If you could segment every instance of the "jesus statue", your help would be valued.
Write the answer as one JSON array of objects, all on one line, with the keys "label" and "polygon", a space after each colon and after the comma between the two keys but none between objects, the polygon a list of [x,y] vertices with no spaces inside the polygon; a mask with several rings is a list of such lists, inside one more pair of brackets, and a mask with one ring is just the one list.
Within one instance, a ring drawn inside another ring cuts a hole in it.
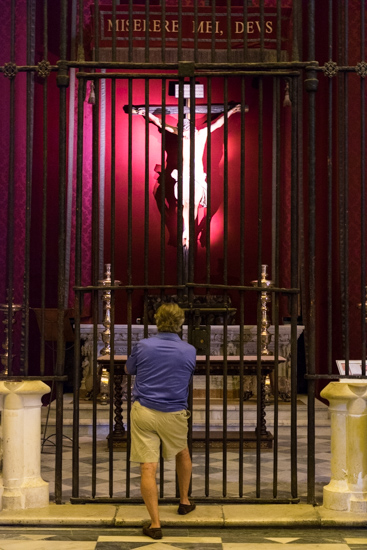
[{"label": "jesus statue", "polygon": [[[208,134],[208,125],[199,130],[195,127],[195,147],[194,172],[195,176],[194,189],[194,218],[196,221],[199,204],[206,208],[207,202],[207,189],[206,174],[204,170],[203,158]],[[189,222],[190,200],[190,120],[186,117],[183,121],[182,173],[182,187],[183,225],[183,246],[189,247]],[[224,113],[210,124],[211,133],[224,125]],[[162,119],[149,112],[149,120],[162,130]],[[178,198],[178,169],[172,171],[171,175],[176,182],[175,187],[175,197]],[[234,114],[241,111],[241,105],[237,104],[227,112],[228,118]],[[165,124],[164,129],[171,133],[178,135],[178,127]],[[145,117],[146,112],[145,108],[139,107],[134,112]]]}]

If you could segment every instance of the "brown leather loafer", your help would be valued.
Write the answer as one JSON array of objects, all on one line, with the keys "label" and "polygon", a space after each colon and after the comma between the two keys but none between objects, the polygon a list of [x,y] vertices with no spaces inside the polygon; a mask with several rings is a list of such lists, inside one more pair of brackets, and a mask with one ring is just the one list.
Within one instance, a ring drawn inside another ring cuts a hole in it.
[{"label": "brown leather loafer", "polygon": [[162,539],[162,537],[163,537],[161,528],[153,528],[149,526],[145,526],[144,528],[143,526],[143,534],[153,539]]},{"label": "brown leather loafer", "polygon": [[181,515],[185,515],[191,512],[196,509],[196,505],[195,503],[191,503],[188,505],[187,505],[180,503],[178,509],[178,514]]}]

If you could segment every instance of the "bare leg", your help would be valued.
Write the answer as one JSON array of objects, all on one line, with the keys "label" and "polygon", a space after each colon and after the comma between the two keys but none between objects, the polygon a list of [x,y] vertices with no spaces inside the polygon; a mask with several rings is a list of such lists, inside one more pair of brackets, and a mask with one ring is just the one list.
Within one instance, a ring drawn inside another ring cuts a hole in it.
[{"label": "bare leg", "polygon": [[188,494],[190,483],[192,470],[192,466],[190,454],[188,448],[187,448],[180,452],[176,456],[176,468],[178,479],[179,490],[180,496],[180,504],[190,504]]},{"label": "bare leg", "polygon": [[151,528],[158,528],[161,526],[160,524],[158,504],[158,493],[157,488],[156,477],[157,463],[143,463],[140,465],[141,473],[141,493],[151,519]]}]

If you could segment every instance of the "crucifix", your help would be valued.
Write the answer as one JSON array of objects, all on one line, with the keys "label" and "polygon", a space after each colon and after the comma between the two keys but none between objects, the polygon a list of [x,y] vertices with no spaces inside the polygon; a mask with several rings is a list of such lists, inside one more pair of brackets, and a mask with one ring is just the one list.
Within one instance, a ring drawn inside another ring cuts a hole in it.
[{"label": "crucifix", "polygon": [[[189,228],[190,220],[190,138],[190,84],[184,84],[183,89],[185,103],[183,111],[184,118],[182,136],[183,140],[182,149],[182,190],[183,226],[182,243],[186,252],[188,251],[190,234]],[[207,207],[207,189],[206,174],[204,170],[203,157],[208,135],[208,125],[199,130],[195,127],[194,146],[194,220],[196,220],[199,206]],[[140,105],[132,107],[132,114],[148,116],[149,120],[159,128],[178,135],[178,126],[173,126],[166,123],[163,129],[162,120],[158,115],[163,113],[162,107],[150,105],[147,112],[145,105]],[[211,113],[220,115],[209,125],[210,133],[223,126],[224,122],[224,105],[213,104],[210,109]],[[179,105],[174,105],[165,106],[165,115],[179,115]],[[204,85],[195,83],[195,98],[204,98]],[[227,118],[241,111],[241,104],[236,104],[228,109]],[[208,105],[195,105],[195,113],[202,114],[208,113]],[[174,169],[171,174],[175,181],[175,197],[178,198],[178,170]],[[175,98],[179,97],[179,84],[175,82]],[[244,106],[246,113],[249,107]],[[127,111],[127,105],[123,109]]]}]

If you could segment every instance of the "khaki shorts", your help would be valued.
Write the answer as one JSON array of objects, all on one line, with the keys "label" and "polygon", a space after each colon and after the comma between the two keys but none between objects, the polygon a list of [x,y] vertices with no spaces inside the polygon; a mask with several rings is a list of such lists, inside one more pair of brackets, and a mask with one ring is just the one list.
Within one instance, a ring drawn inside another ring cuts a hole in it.
[{"label": "khaki shorts", "polygon": [[162,454],[165,459],[171,459],[187,447],[187,434],[188,428],[187,421],[190,416],[190,412],[186,410],[182,410],[177,412],[163,412],[143,407],[138,401],[134,401],[131,411],[131,448],[130,461],[142,463],[153,462],[158,462],[160,454],[160,444],[162,441]]}]

